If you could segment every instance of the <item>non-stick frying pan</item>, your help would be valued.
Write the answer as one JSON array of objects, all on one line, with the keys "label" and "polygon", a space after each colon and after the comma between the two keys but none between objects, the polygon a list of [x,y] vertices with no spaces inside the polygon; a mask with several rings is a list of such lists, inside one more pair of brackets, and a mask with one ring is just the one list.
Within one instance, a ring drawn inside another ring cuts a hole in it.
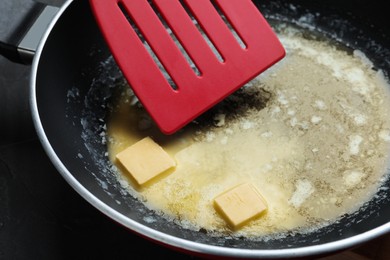
[{"label": "non-stick frying pan", "polygon": [[[387,181],[377,195],[358,212],[344,217],[336,223],[321,229],[313,233],[255,242],[242,238],[236,240],[210,236],[207,232],[187,230],[158,216],[128,194],[117,181],[114,175],[114,170],[106,155],[107,150],[104,133],[106,121],[109,116],[110,107],[115,97],[117,85],[125,84],[120,72],[115,65],[96,25],[86,0],[68,0],[56,13],[53,20],[45,31],[34,56],[31,78],[31,104],[34,122],[43,146],[55,166],[68,183],[86,200],[110,218],[143,237],[181,251],[208,257],[217,256],[243,258],[277,258],[310,257],[327,254],[350,248],[390,232],[390,182]],[[333,35],[347,43],[353,48],[360,48],[373,61],[377,69],[382,69],[388,77],[390,70],[389,34],[381,6],[374,8],[370,1],[276,1],[254,1],[265,16],[284,20],[294,23],[304,17],[308,23],[314,24],[325,34]],[[2,51],[9,53],[18,49],[2,44]],[[19,57],[15,52],[9,57]]]}]

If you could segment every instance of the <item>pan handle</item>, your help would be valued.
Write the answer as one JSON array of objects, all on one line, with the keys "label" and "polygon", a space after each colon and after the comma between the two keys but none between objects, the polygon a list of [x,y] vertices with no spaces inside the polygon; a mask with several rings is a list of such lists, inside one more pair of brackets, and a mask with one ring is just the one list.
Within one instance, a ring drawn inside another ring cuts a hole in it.
[{"label": "pan handle", "polygon": [[40,41],[47,28],[59,9],[57,6],[50,6],[45,3],[29,0],[0,0],[0,55],[1,55],[12,61],[24,64],[30,64]]}]

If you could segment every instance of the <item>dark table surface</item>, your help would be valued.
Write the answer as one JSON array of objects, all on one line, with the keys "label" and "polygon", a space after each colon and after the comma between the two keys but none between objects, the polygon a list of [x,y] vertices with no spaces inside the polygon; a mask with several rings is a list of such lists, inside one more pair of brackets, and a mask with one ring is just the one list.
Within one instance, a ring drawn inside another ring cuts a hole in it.
[{"label": "dark table surface", "polygon": [[[156,256],[166,259],[174,258],[179,259],[194,259],[193,257],[176,252],[141,238],[115,223],[85,201],[67,184],[53,166],[43,150],[35,132],[31,117],[29,105],[29,92],[28,85],[31,66],[15,64],[0,56],[0,259],[149,259]],[[330,257],[329,259],[387,259],[377,254],[379,249],[384,248],[390,237],[384,237],[354,250]],[[5,19],[6,13],[2,13],[1,19]]]}]

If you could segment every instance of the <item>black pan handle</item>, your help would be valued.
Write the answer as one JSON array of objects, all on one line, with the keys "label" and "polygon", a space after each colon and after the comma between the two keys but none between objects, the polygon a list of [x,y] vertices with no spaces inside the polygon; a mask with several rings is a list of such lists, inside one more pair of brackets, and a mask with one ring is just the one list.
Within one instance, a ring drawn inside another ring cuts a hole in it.
[{"label": "black pan handle", "polygon": [[48,5],[47,1],[23,0],[0,0],[0,55],[1,55],[12,61],[25,64],[30,64],[40,41],[48,26],[59,9],[57,6],[59,5],[58,1],[52,2],[56,5]]}]

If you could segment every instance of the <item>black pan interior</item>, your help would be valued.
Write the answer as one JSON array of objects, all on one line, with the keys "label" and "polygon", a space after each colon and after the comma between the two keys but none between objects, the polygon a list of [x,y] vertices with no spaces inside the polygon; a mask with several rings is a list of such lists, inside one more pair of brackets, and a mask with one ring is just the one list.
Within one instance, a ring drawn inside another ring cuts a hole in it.
[{"label": "black pan interior", "polygon": [[[104,132],[106,120],[109,115],[110,106],[116,91],[115,86],[125,84],[117,67],[105,65],[111,62],[109,58],[110,54],[96,25],[88,5],[88,1],[74,1],[57,22],[46,43],[40,59],[36,79],[36,96],[40,118],[45,133],[56,155],[70,174],[83,186],[106,205],[137,222],[156,230],[181,238],[206,244],[237,248],[260,249],[272,249],[293,248],[323,244],[354,236],[385,224],[390,220],[389,191],[385,189],[378,191],[378,195],[357,214],[346,216],[337,223],[311,234],[288,236],[281,239],[273,239],[268,241],[248,242],[245,238],[237,239],[228,239],[210,236],[207,232],[186,230],[157,216],[125,192],[116,181],[112,167],[106,156],[106,146],[104,140]],[[388,77],[390,72],[389,51],[389,40],[381,11],[384,7],[376,7],[364,8],[363,4],[369,5],[369,1],[254,1],[266,17],[287,20],[291,22],[297,21],[304,15],[309,15],[313,23],[330,35],[335,35],[355,48],[363,50],[374,62],[377,69],[382,69]],[[144,216],[152,216],[158,221],[150,223]],[[388,181],[384,187],[390,186]]]}]

